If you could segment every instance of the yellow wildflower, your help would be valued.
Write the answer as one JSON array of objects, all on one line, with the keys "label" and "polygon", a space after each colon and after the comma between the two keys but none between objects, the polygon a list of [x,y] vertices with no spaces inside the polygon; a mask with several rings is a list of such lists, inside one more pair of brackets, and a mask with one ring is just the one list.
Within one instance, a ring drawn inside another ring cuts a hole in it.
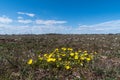
[{"label": "yellow wildflower", "polygon": [[84,56],[87,56],[89,54],[85,53],[84,52]]},{"label": "yellow wildflower", "polygon": [[67,69],[70,69],[70,67],[71,66],[67,65],[66,64],[65,69],[69,70]]},{"label": "yellow wildflower", "polygon": [[49,58],[48,57],[47,62],[55,62],[57,60],[54,58]]},{"label": "yellow wildflower", "polygon": [[51,60],[51,58],[49,58],[48,57],[47,62],[50,62]]},{"label": "yellow wildflower", "polygon": [[56,48],[55,51],[58,51],[60,49]]},{"label": "yellow wildflower", "polygon": [[87,61],[90,61],[92,59],[90,58],[86,58]]},{"label": "yellow wildflower", "polygon": [[51,54],[53,53],[49,54],[49,58],[52,57],[53,54]]},{"label": "yellow wildflower", "polygon": [[57,60],[54,58],[52,58],[52,61],[55,62]]},{"label": "yellow wildflower", "polygon": [[65,51],[67,49],[63,47],[64,48],[60,48]]},{"label": "yellow wildflower", "polygon": [[39,57],[39,60],[43,60],[43,58],[41,57]]},{"label": "yellow wildflower", "polygon": [[65,61],[65,62],[68,66],[70,63],[70,61]]},{"label": "yellow wildflower", "polygon": [[87,53],[87,51],[84,51],[84,53]]},{"label": "yellow wildflower", "polygon": [[58,58],[59,61],[63,59],[62,58]]},{"label": "yellow wildflower", "polygon": [[81,55],[80,60],[84,60],[86,58],[82,56]]},{"label": "yellow wildflower", "polygon": [[79,53],[83,51],[79,50],[78,53],[79,51]]},{"label": "yellow wildflower", "polygon": [[47,57],[47,54],[44,54],[44,57]]},{"label": "yellow wildflower", "polygon": [[74,59],[78,59],[78,55],[75,55]]},{"label": "yellow wildflower", "polygon": [[74,56],[74,53],[70,53],[70,56]]},{"label": "yellow wildflower", "polygon": [[52,53],[58,52],[59,50],[57,47]]},{"label": "yellow wildflower", "polygon": [[94,52],[94,54],[97,54],[97,52]]},{"label": "yellow wildflower", "polygon": [[29,65],[33,63],[33,60],[32,59],[28,59],[30,60],[26,63],[28,64],[29,64]]},{"label": "yellow wildflower", "polygon": [[60,55],[65,56],[67,55],[63,53],[63,54]]},{"label": "yellow wildflower", "polygon": [[72,48],[68,48],[68,50],[72,51],[73,49]]},{"label": "yellow wildflower", "polygon": [[39,60],[43,60],[43,56],[42,58],[40,54],[38,57]]},{"label": "yellow wildflower", "polygon": [[78,52],[75,52],[76,55],[78,55]]}]

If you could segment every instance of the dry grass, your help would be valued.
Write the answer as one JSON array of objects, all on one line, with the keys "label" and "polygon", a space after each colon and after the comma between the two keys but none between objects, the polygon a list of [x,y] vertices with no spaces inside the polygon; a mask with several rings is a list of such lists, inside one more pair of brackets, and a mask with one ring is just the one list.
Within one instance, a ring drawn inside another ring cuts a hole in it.
[{"label": "dry grass", "polygon": [[[47,35],[24,35],[14,36],[16,35],[8,36],[0,36],[0,80],[68,80],[66,79],[73,80],[77,80],[80,74],[76,71],[70,75],[65,75],[68,73],[65,71],[60,71],[59,75],[62,77],[56,78],[53,74],[53,73],[47,70],[46,70],[28,66],[26,63],[30,57],[31,58],[36,59],[39,53],[47,53],[53,51],[57,46],[58,48],[65,47],[71,47],[75,49],[76,50],[80,49],[83,50],[87,50],[88,52],[92,52],[96,51],[98,54],[98,56],[96,57],[94,62],[89,66],[88,70],[84,70],[82,71],[84,75],[86,75],[87,80],[120,80],[120,39],[120,35],[76,35],[62,35],[51,34]],[[76,77],[73,76],[75,75]]]}]

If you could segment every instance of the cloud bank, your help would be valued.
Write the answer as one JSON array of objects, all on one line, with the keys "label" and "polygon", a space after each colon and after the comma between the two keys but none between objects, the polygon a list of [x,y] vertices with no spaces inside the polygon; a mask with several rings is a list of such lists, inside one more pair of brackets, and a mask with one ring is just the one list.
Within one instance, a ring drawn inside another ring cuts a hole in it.
[{"label": "cloud bank", "polygon": [[26,20],[21,19],[17,21],[20,23],[27,24],[32,23],[32,20],[28,20],[30,19]]},{"label": "cloud bank", "polygon": [[[55,20],[51,19],[49,20],[37,19],[33,18],[33,19],[26,18],[22,16],[20,16],[16,17],[16,20],[10,18],[6,16],[0,16],[0,34],[40,34],[53,33],[70,34],[99,34],[116,33],[120,33],[120,20],[116,20],[108,21],[96,24],[88,25],[85,24],[76,26],[67,26],[63,25],[69,23],[68,21],[62,20]],[[28,15],[28,14],[20,12],[18,14]]]},{"label": "cloud bank", "polygon": [[5,16],[1,16],[3,17],[0,17],[0,23],[6,24],[14,22],[13,21],[13,20]]},{"label": "cloud bank", "polygon": [[109,21],[101,23],[90,25],[81,25],[78,27],[76,32],[79,33],[78,31],[80,31],[82,33],[88,33],[92,34],[97,33],[97,34],[102,33],[120,33],[120,20],[112,20],[114,21]]},{"label": "cloud bank", "polygon": [[66,22],[68,21],[63,21],[51,20],[36,20],[36,22],[35,20],[36,24],[40,24],[47,25],[60,24],[68,23]]},{"label": "cloud bank", "polygon": [[22,15],[26,15],[30,17],[34,17],[36,15],[32,13],[21,12],[17,12],[17,13]]}]

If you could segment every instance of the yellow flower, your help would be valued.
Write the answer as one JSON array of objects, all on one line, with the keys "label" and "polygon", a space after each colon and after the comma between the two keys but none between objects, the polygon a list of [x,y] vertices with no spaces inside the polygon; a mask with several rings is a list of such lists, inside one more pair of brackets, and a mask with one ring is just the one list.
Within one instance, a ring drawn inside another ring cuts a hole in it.
[{"label": "yellow flower", "polygon": [[92,59],[90,58],[86,58],[87,61],[90,61]]},{"label": "yellow flower", "polygon": [[97,52],[94,52],[94,54],[97,54]]},{"label": "yellow flower", "polygon": [[51,58],[49,58],[48,57],[47,62],[50,62],[51,60]]},{"label": "yellow flower", "polygon": [[84,53],[87,53],[87,51],[84,51]]},{"label": "yellow flower", "polygon": [[72,51],[73,49],[72,48],[68,48],[68,50]]},{"label": "yellow flower", "polygon": [[54,58],[52,58],[52,61],[55,62],[57,60]]},{"label": "yellow flower", "polygon": [[60,48],[65,51],[67,49],[63,47],[64,48]]},{"label": "yellow flower", "polygon": [[87,56],[89,54],[85,53],[84,52],[84,56]]},{"label": "yellow flower", "polygon": [[70,61],[65,61],[65,64],[68,65],[70,64]]},{"label": "yellow flower", "polygon": [[63,59],[62,58],[58,58],[59,61]]},{"label": "yellow flower", "polygon": [[57,60],[54,58],[49,58],[48,57],[47,62],[55,62]]},{"label": "yellow flower", "polygon": [[81,55],[80,59],[83,60],[86,58],[82,56]]},{"label": "yellow flower", "polygon": [[78,52],[75,52],[76,55],[78,55]]},{"label": "yellow flower", "polygon": [[47,54],[44,54],[44,57],[47,57]]},{"label": "yellow flower", "polygon": [[55,51],[58,51],[60,49],[56,48]]},{"label": "yellow flower", "polygon": [[78,59],[78,55],[75,55],[74,59]]},{"label": "yellow flower", "polygon": [[60,55],[65,56],[67,55],[63,53],[63,54]]},{"label": "yellow flower", "polygon": [[59,58],[60,56],[59,52],[58,54],[55,55]]},{"label": "yellow flower", "polygon": [[29,65],[33,63],[33,60],[32,59],[28,59],[30,60],[26,63],[28,64],[29,64]]},{"label": "yellow flower", "polygon": [[51,54],[53,53],[49,54],[49,58],[52,57],[53,54]]},{"label": "yellow flower", "polygon": [[74,53],[70,53],[70,56],[74,56]]},{"label": "yellow flower", "polygon": [[79,50],[78,53],[79,51],[79,53],[83,51]]},{"label": "yellow flower", "polygon": [[57,47],[52,53],[58,52],[59,50]]},{"label": "yellow flower", "polygon": [[43,60],[43,58],[41,57],[39,57],[39,60]]},{"label": "yellow flower", "polygon": [[66,64],[65,69],[69,70],[67,69],[70,69],[70,67],[71,66],[67,65]]},{"label": "yellow flower", "polygon": [[38,58],[39,60],[43,60],[43,56],[42,58],[39,54]]}]

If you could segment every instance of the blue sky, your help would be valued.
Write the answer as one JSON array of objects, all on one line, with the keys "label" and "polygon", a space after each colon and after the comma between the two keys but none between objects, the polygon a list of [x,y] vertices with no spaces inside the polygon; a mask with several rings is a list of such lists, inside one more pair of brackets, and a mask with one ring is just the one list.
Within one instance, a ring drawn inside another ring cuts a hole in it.
[{"label": "blue sky", "polygon": [[0,0],[0,34],[40,34],[53,33],[72,34],[92,34],[97,33],[95,34],[112,33],[120,33],[120,0]]}]

